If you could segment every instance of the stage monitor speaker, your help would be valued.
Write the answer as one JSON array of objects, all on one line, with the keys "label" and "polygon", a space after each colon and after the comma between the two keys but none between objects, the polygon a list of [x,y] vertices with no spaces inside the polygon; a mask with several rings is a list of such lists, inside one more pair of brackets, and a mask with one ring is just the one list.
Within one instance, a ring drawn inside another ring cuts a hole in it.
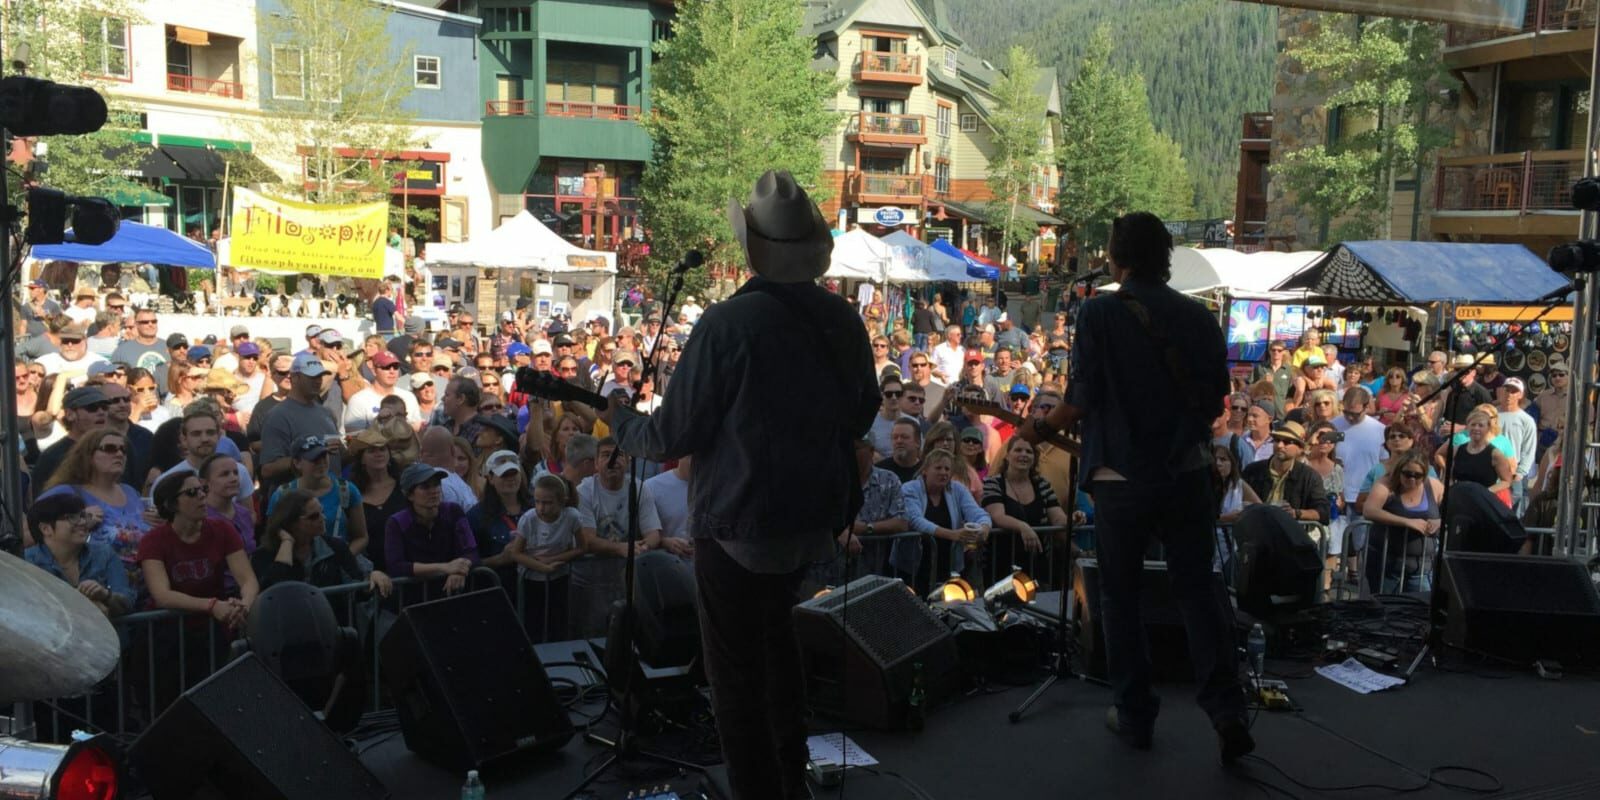
[{"label": "stage monitor speaker", "polygon": [[1298,521],[1282,508],[1264,503],[1246,507],[1232,527],[1232,535],[1238,546],[1234,555],[1233,582],[1238,609],[1267,620],[1316,605],[1320,594],[1324,561],[1317,544]]},{"label": "stage monitor speaker", "polygon": [[327,798],[387,798],[389,792],[299,698],[252,653],[229,662],[220,670],[188,690],[141,735],[129,752],[130,761],[155,800],[225,797],[231,800],[323,800]]},{"label": "stage monitor speaker", "polygon": [[[1140,587],[1140,608],[1154,676],[1161,680],[1188,681],[1194,678],[1189,655],[1186,628],[1180,611],[1174,600],[1165,562],[1144,561]],[[1102,628],[1100,624],[1101,606],[1100,578],[1098,560],[1094,558],[1079,558],[1076,563],[1078,571],[1074,586],[1080,624],[1079,645],[1084,656],[1083,669],[1088,674],[1103,678],[1107,675],[1106,658]],[[1220,573],[1213,572],[1212,588],[1215,602],[1222,606],[1229,605],[1226,587]]]},{"label": "stage monitor speaker", "polygon": [[883,730],[904,725],[908,698],[920,665],[926,703],[930,705],[957,688],[960,679],[958,650],[950,630],[902,581],[879,576],[866,576],[794,607],[793,617],[807,679],[808,699],[813,709],[840,719]]},{"label": "stage monitor speaker", "polygon": [[1446,594],[1446,644],[1521,662],[1549,659],[1593,665],[1600,662],[1600,597],[1584,563],[1560,557],[1504,555],[1472,553],[1446,553],[1443,558],[1443,576],[1440,589]]},{"label": "stage monitor speaker", "polygon": [[382,680],[391,692],[407,747],[421,757],[452,770],[465,771],[520,752],[557,750],[573,737],[573,726],[503,590],[491,588],[406,607],[380,645]]}]

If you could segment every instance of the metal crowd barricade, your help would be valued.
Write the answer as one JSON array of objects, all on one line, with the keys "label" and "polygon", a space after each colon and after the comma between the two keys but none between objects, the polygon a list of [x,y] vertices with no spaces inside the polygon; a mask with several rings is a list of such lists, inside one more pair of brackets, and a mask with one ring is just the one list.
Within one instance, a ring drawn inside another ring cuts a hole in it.
[{"label": "metal crowd barricade", "polygon": [[[170,702],[225,664],[228,656],[225,646],[232,638],[207,616],[203,628],[194,622],[200,615],[168,610],[152,610],[127,614],[112,620],[123,642],[123,653],[115,670],[93,692],[41,702],[34,719],[43,737],[63,742],[70,731],[79,728],[90,732],[123,734],[140,731],[157,717]],[[395,578],[390,598],[379,600],[368,593],[366,581],[320,588],[344,624],[355,628],[363,637],[364,668],[368,670],[368,711],[382,710],[386,701],[381,690],[381,660],[377,653],[383,630],[407,605],[442,598],[443,579]],[[466,591],[500,585],[492,570],[475,568]],[[204,657],[196,658],[196,636],[204,638]],[[523,603],[520,587],[515,599],[519,613]]]}]

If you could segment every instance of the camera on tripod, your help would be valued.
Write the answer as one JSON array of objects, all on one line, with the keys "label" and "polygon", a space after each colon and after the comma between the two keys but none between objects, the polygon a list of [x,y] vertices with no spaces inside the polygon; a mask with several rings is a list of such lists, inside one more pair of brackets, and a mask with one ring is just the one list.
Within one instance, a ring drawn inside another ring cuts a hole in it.
[{"label": "camera on tripod", "polygon": [[[1550,252],[1548,261],[1552,269],[1570,278],[1600,271],[1600,241],[1593,239],[1584,239],[1579,241],[1555,246]],[[1600,177],[1583,177],[1574,184],[1571,194],[1573,208],[1583,211],[1600,212]]]}]

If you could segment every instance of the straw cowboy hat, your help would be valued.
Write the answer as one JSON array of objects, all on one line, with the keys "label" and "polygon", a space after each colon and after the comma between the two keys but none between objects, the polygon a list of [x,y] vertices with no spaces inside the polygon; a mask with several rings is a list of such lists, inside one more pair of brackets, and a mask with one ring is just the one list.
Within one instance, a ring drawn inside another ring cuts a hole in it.
[{"label": "straw cowboy hat", "polygon": [[788,172],[768,170],[755,184],[748,203],[742,207],[735,198],[729,200],[728,215],[736,239],[744,249],[751,269],[766,279],[781,283],[808,282],[822,276],[829,267],[834,238],[820,210]]},{"label": "straw cowboy hat", "polygon": [[239,380],[227,368],[213,368],[207,374],[205,382],[200,391],[211,391],[216,390],[227,391],[237,395],[248,389],[248,385]]}]

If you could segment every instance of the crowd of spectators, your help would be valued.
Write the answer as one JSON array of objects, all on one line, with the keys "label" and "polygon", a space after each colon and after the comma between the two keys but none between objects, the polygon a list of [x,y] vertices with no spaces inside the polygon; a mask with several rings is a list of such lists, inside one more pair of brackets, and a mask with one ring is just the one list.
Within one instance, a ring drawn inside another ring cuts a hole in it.
[{"label": "crowd of spectators", "polygon": [[[76,290],[65,308],[36,280],[22,307],[16,393],[27,470],[28,560],[73,584],[110,616],[155,607],[209,615],[223,627],[238,627],[260,589],[290,579],[326,586],[357,583],[388,597],[398,577],[437,579],[447,593],[461,590],[476,567],[491,569],[522,598],[525,626],[536,641],[604,635],[611,602],[620,596],[627,532],[637,523],[640,551],[661,549],[688,561],[695,553],[688,515],[691,460],[632,465],[590,407],[519,394],[512,375],[526,365],[593,392],[630,388],[647,353],[659,347],[659,372],[633,399],[636,409],[652,412],[669,393],[678,353],[703,309],[692,301],[668,321],[646,303],[638,327],[614,327],[609,319],[535,321],[525,307],[485,325],[457,309],[437,332],[381,302],[377,324],[395,332],[354,341],[314,325],[287,347],[236,325],[225,340],[164,330],[154,310],[133,307],[119,293]],[[923,592],[955,573],[979,580],[1002,573],[1060,540],[1037,529],[1092,521],[1093,503],[1073,485],[1068,452],[1014,436],[1016,417],[1043,416],[1062,402],[1070,344],[1070,306],[1044,312],[1033,298],[1023,320],[983,300],[931,293],[916,300],[908,320],[887,321],[878,305],[863,309],[882,395],[881,412],[857,452],[865,501],[853,527],[839,535],[840,558],[813,571],[819,584],[866,573],[900,576]],[[1390,560],[1422,557],[1415,542],[1435,534],[1447,453],[1457,481],[1477,481],[1518,511],[1554,480],[1555,454],[1539,458],[1562,430],[1569,369],[1551,364],[1552,388],[1531,401],[1522,382],[1433,353],[1416,373],[1363,360],[1346,363],[1311,330],[1295,348],[1276,341],[1250,381],[1239,380],[1214,428],[1217,501],[1224,522],[1255,502],[1279,505],[1304,522],[1327,525],[1329,556],[1353,571],[1370,544],[1398,535]],[[1456,397],[1430,395],[1453,371],[1466,373]],[[637,480],[637,520],[629,513],[629,482]]]}]

